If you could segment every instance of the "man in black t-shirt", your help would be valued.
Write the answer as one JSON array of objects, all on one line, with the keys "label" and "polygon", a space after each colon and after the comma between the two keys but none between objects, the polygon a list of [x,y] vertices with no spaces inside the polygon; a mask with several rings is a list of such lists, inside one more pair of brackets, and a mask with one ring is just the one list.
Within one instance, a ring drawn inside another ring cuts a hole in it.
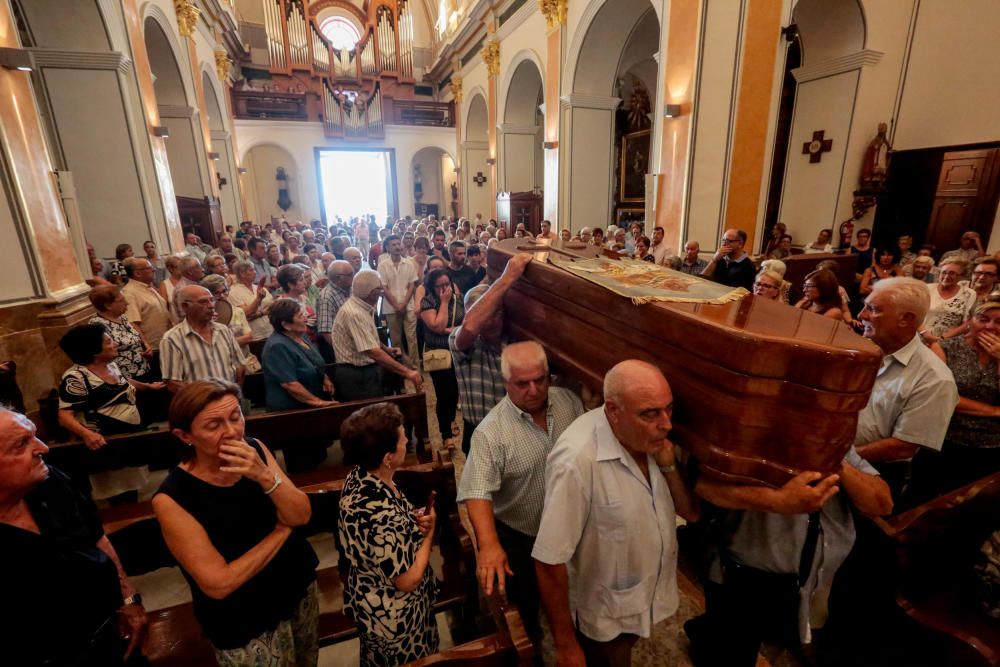
[{"label": "man in black t-shirt", "polygon": [[477,284],[476,276],[476,272],[466,264],[467,245],[462,241],[454,241],[449,245],[450,261],[447,271],[454,285],[458,287],[463,296],[473,287]]},{"label": "man in black t-shirt", "polygon": [[69,665],[112,667],[125,664],[130,655],[141,661],[140,649],[147,620],[140,598],[126,577],[114,548],[104,533],[93,502],[75,489],[63,473],[46,465],[42,458],[49,448],[36,437],[34,424],[21,414],[0,407],[0,545],[0,570],[3,574],[4,608],[0,637],[4,637],[3,663],[14,665]]},{"label": "man in black t-shirt", "polygon": [[719,249],[701,275],[714,281],[732,287],[743,287],[751,292],[756,272],[754,264],[744,249],[747,238],[746,231],[735,229],[725,230]]},{"label": "man in black t-shirt", "polygon": [[486,258],[485,254],[482,249],[478,244],[472,244],[467,248],[466,262],[469,267],[473,270],[475,278],[474,284],[478,285],[482,283],[486,276],[487,271],[484,265]]}]

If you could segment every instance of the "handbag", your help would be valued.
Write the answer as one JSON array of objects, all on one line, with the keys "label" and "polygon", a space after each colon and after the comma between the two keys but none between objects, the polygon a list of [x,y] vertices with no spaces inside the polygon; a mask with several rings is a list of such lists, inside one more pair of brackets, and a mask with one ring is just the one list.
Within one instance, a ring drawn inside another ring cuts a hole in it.
[{"label": "handbag", "polygon": [[[449,369],[452,367],[452,357],[449,349],[439,349],[425,349],[422,357],[423,361],[424,370],[431,372]],[[451,316],[448,323],[452,327],[457,314],[457,297],[453,295],[452,300],[452,309]]]},{"label": "handbag", "polygon": [[252,353],[247,353],[244,358],[244,366],[249,374],[258,373],[262,371],[262,364],[256,355]]}]

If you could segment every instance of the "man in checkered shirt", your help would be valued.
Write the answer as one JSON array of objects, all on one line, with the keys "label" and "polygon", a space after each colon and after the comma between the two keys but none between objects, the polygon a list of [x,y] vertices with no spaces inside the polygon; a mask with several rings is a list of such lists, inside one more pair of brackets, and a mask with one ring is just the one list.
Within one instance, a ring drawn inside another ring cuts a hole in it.
[{"label": "man in checkered shirt", "polygon": [[506,293],[520,277],[532,259],[532,254],[523,253],[512,256],[502,275],[490,287],[476,286],[465,295],[464,302],[466,314],[462,325],[454,329],[448,338],[459,389],[459,401],[464,421],[462,450],[468,455],[473,432],[489,411],[502,399],[506,392],[500,367],[500,353],[503,341],[503,300]]},{"label": "man in checkered shirt", "polygon": [[[546,459],[557,439],[584,411],[580,399],[567,389],[549,386],[548,362],[543,348],[537,342],[521,342],[508,345],[502,352],[501,366],[507,394],[484,418],[473,434],[471,450],[459,484],[458,501],[465,502],[478,542],[477,574],[487,595],[492,592],[495,578],[501,592],[507,591],[510,599],[517,605],[528,634],[537,643],[540,638],[538,587],[531,553],[539,526],[545,497],[545,477]],[[508,588],[506,575],[513,575]]]}]

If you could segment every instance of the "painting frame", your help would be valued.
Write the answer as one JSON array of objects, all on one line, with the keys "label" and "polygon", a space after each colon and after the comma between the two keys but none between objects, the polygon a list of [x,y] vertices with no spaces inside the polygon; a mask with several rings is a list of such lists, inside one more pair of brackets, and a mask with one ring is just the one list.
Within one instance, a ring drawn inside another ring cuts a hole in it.
[{"label": "painting frame", "polygon": [[[626,203],[645,203],[645,176],[648,171],[651,135],[651,129],[647,129],[629,133],[622,136],[619,158],[619,202]],[[640,174],[632,174],[633,178],[626,180],[626,165],[639,157],[646,169]]]}]

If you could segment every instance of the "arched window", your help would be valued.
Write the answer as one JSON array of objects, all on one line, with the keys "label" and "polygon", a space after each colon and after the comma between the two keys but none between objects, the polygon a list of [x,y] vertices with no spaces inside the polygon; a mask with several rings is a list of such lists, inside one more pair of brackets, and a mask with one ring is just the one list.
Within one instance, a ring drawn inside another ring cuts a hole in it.
[{"label": "arched window", "polygon": [[333,48],[339,50],[352,50],[360,40],[360,34],[357,28],[352,22],[345,18],[340,16],[331,16],[322,21],[320,26],[320,30],[330,43]]}]

